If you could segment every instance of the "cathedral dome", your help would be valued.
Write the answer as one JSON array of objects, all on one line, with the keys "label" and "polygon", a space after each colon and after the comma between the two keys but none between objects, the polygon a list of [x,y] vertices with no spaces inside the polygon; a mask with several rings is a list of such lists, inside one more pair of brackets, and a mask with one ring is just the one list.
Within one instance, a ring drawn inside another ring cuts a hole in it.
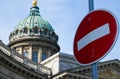
[{"label": "cathedral dome", "polygon": [[[57,35],[52,27],[48,21],[44,20],[41,16],[39,11],[39,7],[37,5],[37,1],[35,0],[33,0],[32,6],[33,5],[30,9],[30,14],[26,18],[19,22],[19,23],[15,28],[13,31],[13,32],[10,33],[9,40],[10,41],[8,45],[10,48],[14,50],[18,53],[22,55],[24,55],[24,53],[28,52],[28,58],[34,61],[40,62],[41,61],[42,61],[47,58],[58,52],[60,49],[59,45],[57,44],[58,40],[58,35]],[[33,55],[33,59],[32,57]]]},{"label": "cathedral dome", "polygon": [[48,22],[49,21],[44,20],[41,16],[39,12],[39,9],[36,5],[34,8],[33,6],[30,10],[30,15],[26,18],[21,21],[15,28],[15,30],[21,30],[25,28],[31,29],[36,28],[41,29],[45,29],[51,32],[55,32],[54,31],[52,27]]},{"label": "cathedral dome", "polygon": [[21,37],[32,36],[30,35],[35,36],[37,36],[43,33],[45,35],[41,35],[49,38],[50,38],[49,35],[50,36],[54,36],[52,37],[51,38],[55,38],[54,39],[56,42],[58,40],[58,36],[55,34],[54,30],[51,25],[50,25],[48,21],[44,20],[41,16],[39,12],[39,8],[36,6],[34,6],[30,8],[30,13],[28,17],[24,19],[16,26],[14,31],[10,34],[10,41],[12,41],[16,40],[20,37],[21,39]]}]

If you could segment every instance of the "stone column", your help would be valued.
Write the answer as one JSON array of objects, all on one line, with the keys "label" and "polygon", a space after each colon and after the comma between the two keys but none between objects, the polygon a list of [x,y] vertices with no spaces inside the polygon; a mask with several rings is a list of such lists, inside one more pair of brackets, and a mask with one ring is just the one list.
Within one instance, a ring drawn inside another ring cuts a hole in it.
[{"label": "stone column", "polygon": [[28,58],[31,60],[32,60],[32,45],[29,46]]},{"label": "stone column", "polygon": [[40,46],[38,53],[38,62],[39,64],[42,60],[42,48]]},{"label": "stone column", "polygon": [[51,55],[51,52],[49,48],[48,50],[48,57],[52,56]]},{"label": "stone column", "polygon": [[22,46],[20,46],[20,53],[22,56],[23,49],[22,51]]}]

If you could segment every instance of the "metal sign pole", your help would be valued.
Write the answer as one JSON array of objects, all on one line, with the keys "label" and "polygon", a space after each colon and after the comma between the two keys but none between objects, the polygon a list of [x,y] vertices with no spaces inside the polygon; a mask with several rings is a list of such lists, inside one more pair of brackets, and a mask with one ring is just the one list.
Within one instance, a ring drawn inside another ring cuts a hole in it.
[{"label": "metal sign pole", "polygon": [[[97,66],[97,62],[93,64],[92,67],[93,79],[98,79],[98,71]],[[94,10],[94,0],[89,0],[89,12],[93,10]]]},{"label": "metal sign pole", "polygon": [[95,63],[92,65],[92,69],[93,73],[92,71],[93,75],[93,79],[98,79],[98,74],[97,63]]},{"label": "metal sign pole", "polygon": [[88,0],[89,2],[89,12],[93,10],[94,10],[94,0]]}]

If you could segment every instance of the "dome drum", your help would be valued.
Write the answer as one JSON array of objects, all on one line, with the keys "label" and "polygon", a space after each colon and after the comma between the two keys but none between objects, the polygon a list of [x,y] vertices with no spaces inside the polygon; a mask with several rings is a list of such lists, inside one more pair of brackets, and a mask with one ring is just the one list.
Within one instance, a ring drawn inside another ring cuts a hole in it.
[{"label": "dome drum", "polygon": [[41,47],[53,48],[55,51],[56,52],[57,52],[61,49],[60,48],[58,44],[53,42],[54,41],[48,41],[48,39],[44,38],[38,39],[40,38],[25,38],[21,39],[21,38],[18,40],[14,41],[8,44],[10,45],[7,46],[11,47],[11,49],[16,47],[28,45],[37,45]]},{"label": "dome drum", "polygon": [[48,30],[44,28],[40,29],[36,27],[31,29],[27,28],[23,28],[22,30],[15,30],[15,31],[11,33],[9,38],[10,42],[20,39],[24,38],[25,37],[32,37],[30,38],[35,37],[40,37],[41,38],[42,37],[50,40],[51,41],[58,42],[58,37],[55,33]]},{"label": "dome drum", "polygon": [[[45,59],[51,56],[60,50],[59,46],[55,43],[45,42],[42,40],[40,42],[39,38],[38,41],[35,37],[35,39],[31,39],[30,41],[30,39],[26,39],[18,41],[15,41],[12,43],[8,45],[12,48],[11,49],[15,50],[15,52],[21,54],[19,55],[24,56],[24,53],[27,52],[27,58],[35,62],[39,63]],[[37,52],[37,58],[36,56],[37,60],[36,58],[37,61],[36,61],[32,59],[34,57],[33,53],[34,55],[34,52]],[[44,58],[43,56],[45,52],[46,57]]]}]

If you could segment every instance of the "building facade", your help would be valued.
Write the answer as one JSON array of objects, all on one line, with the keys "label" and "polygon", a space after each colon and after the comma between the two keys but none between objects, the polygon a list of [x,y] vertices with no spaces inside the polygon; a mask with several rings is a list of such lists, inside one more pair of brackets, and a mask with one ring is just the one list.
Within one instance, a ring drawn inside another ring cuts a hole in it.
[{"label": "building facade", "polygon": [[[51,25],[50,25],[48,21],[44,20],[41,16],[39,11],[39,7],[37,5],[37,1],[35,0],[33,0],[29,15],[19,23],[11,33],[10,32],[9,41],[10,41],[8,45],[5,45],[0,39],[0,79],[92,79],[92,71],[91,66],[84,66],[86,67],[81,66],[75,61],[74,56],[67,54],[59,52],[60,50],[60,46],[58,45],[58,41],[59,37],[58,36],[55,32]],[[98,67],[99,79],[120,79],[120,61],[118,60],[111,60],[109,61],[98,63]]]}]

